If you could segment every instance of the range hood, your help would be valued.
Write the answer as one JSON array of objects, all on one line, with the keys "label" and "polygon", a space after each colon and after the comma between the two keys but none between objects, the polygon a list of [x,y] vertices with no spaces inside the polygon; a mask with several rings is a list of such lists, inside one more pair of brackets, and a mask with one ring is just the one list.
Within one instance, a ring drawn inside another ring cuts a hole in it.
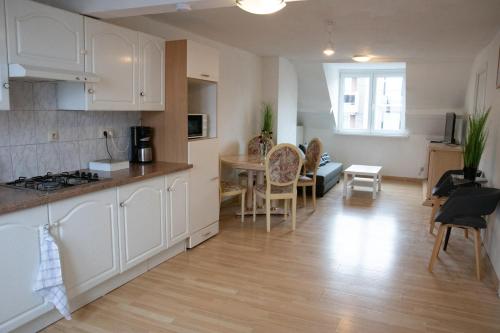
[{"label": "range hood", "polygon": [[84,82],[92,83],[99,82],[100,78],[96,75],[91,73],[66,70],[22,64],[9,64],[9,78],[13,79],[22,78],[37,81],[69,81],[86,83]]}]

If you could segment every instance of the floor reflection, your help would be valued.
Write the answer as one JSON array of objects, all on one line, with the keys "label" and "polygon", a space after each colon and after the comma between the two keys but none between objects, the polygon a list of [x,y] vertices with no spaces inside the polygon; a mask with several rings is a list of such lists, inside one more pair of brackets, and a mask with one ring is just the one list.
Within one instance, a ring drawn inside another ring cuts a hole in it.
[{"label": "floor reflection", "polygon": [[340,265],[344,268],[348,268],[357,270],[360,269],[389,271],[392,267],[395,253],[396,233],[397,224],[394,216],[380,215],[368,216],[348,215],[335,216],[335,223],[330,235],[328,242],[330,245],[335,265]]}]

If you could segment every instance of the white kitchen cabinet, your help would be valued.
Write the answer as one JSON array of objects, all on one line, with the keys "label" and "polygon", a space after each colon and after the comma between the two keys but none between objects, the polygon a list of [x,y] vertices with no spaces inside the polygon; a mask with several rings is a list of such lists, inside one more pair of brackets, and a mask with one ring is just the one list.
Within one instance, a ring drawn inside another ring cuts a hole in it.
[{"label": "white kitchen cabinet", "polygon": [[38,270],[40,253],[39,248],[39,242],[38,227],[48,223],[47,206],[42,206],[31,209],[0,216],[0,301],[0,332],[7,332],[16,328],[28,321],[37,317],[50,310],[52,306],[44,302],[43,298],[39,297],[31,290]]},{"label": "white kitchen cabinet", "polygon": [[189,235],[189,200],[190,193],[189,186],[189,171],[178,173],[166,177],[167,189],[167,220],[169,243],[169,247],[181,241],[184,241]]},{"label": "white kitchen cabinet", "polygon": [[73,297],[86,291],[119,273],[119,257],[116,189],[109,189],[49,204],[49,217],[52,234],[59,243],[64,278],[69,298]]},{"label": "white kitchen cabinet", "polygon": [[139,57],[139,85],[140,89],[139,96],[139,110],[160,111],[164,111],[165,107],[165,40],[157,37],[142,33],[139,33],[140,52]]},{"label": "white kitchen cabinet", "polygon": [[119,216],[119,229],[121,245],[121,270],[122,272],[140,263],[167,248],[164,196],[165,181],[165,177],[158,177],[150,180],[118,187],[118,199],[120,203]]},{"label": "white kitchen cabinet", "polygon": [[[190,185],[190,224],[189,228],[191,237],[199,232],[204,232],[201,230],[219,221],[219,162],[218,158],[219,154],[219,144],[217,139],[207,139],[205,140],[193,140],[188,143],[188,153],[189,163],[194,166],[191,170]],[[210,238],[215,233],[210,233]]]},{"label": "white kitchen cabinet", "polygon": [[7,40],[5,24],[5,11],[4,2],[0,2],[0,110],[9,110],[10,108],[8,84],[8,72],[7,49]]},{"label": "white kitchen cabinet", "polygon": [[139,68],[138,64],[139,48],[138,32],[90,18],[85,17],[84,21],[85,31],[85,45],[87,52],[85,59],[85,67],[87,72],[93,73],[100,77],[101,82],[86,84],[87,104],[87,110],[109,110],[132,111],[139,109]]},{"label": "white kitchen cabinet", "polygon": [[84,71],[84,33],[83,16],[31,1],[23,0],[5,0],[6,5],[8,52],[8,61],[12,64],[24,64],[68,70],[79,71]]},{"label": "white kitchen cabinet", "polygon": [[209,81],[218,82],[219,78],[219,56],[218,51],[210,47],[188,40],[187,43],[187,77]]}]

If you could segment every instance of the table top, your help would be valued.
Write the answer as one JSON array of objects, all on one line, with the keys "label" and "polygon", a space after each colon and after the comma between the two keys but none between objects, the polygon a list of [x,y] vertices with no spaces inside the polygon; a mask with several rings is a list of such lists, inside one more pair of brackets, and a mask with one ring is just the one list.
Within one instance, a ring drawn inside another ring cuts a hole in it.
[{"label": "table top", "polygon": [[379,166],[358,165],[351,165],[351,166],[344,170],[344,173],[354,174],[363,175],[374,175],[379,174],[383,167]]},{"label": "table top", "polygon": [[230,155],[228,156],[221,156],[221,162],[229,164],[233,167],[239,169],[251,170],[260,171],[265,171],[265,159],[258,155]]}]

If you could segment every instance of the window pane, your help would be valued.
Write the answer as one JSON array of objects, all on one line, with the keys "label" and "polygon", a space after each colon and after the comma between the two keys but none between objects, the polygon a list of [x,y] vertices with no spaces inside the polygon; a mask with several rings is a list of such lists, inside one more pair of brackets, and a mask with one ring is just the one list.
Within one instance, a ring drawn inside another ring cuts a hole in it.
[{"label": "window pane", "polygon": [[379,130],[396,131],[401,129],[401,124],[403,109],[403,77],[391,76],[377,76],[375,80],[376,82],[375,102],[374,125],[375,130]]},{"label": "window pane", "polygon": [[369,128],[369,105],[370,83],[370,78],[368,77],[353,76],[351,77],[347,76],[343,78],[343,99],[341,102],[343,103],[342,114],[342,127],[345,129],[350,129],[365,130]]}]

